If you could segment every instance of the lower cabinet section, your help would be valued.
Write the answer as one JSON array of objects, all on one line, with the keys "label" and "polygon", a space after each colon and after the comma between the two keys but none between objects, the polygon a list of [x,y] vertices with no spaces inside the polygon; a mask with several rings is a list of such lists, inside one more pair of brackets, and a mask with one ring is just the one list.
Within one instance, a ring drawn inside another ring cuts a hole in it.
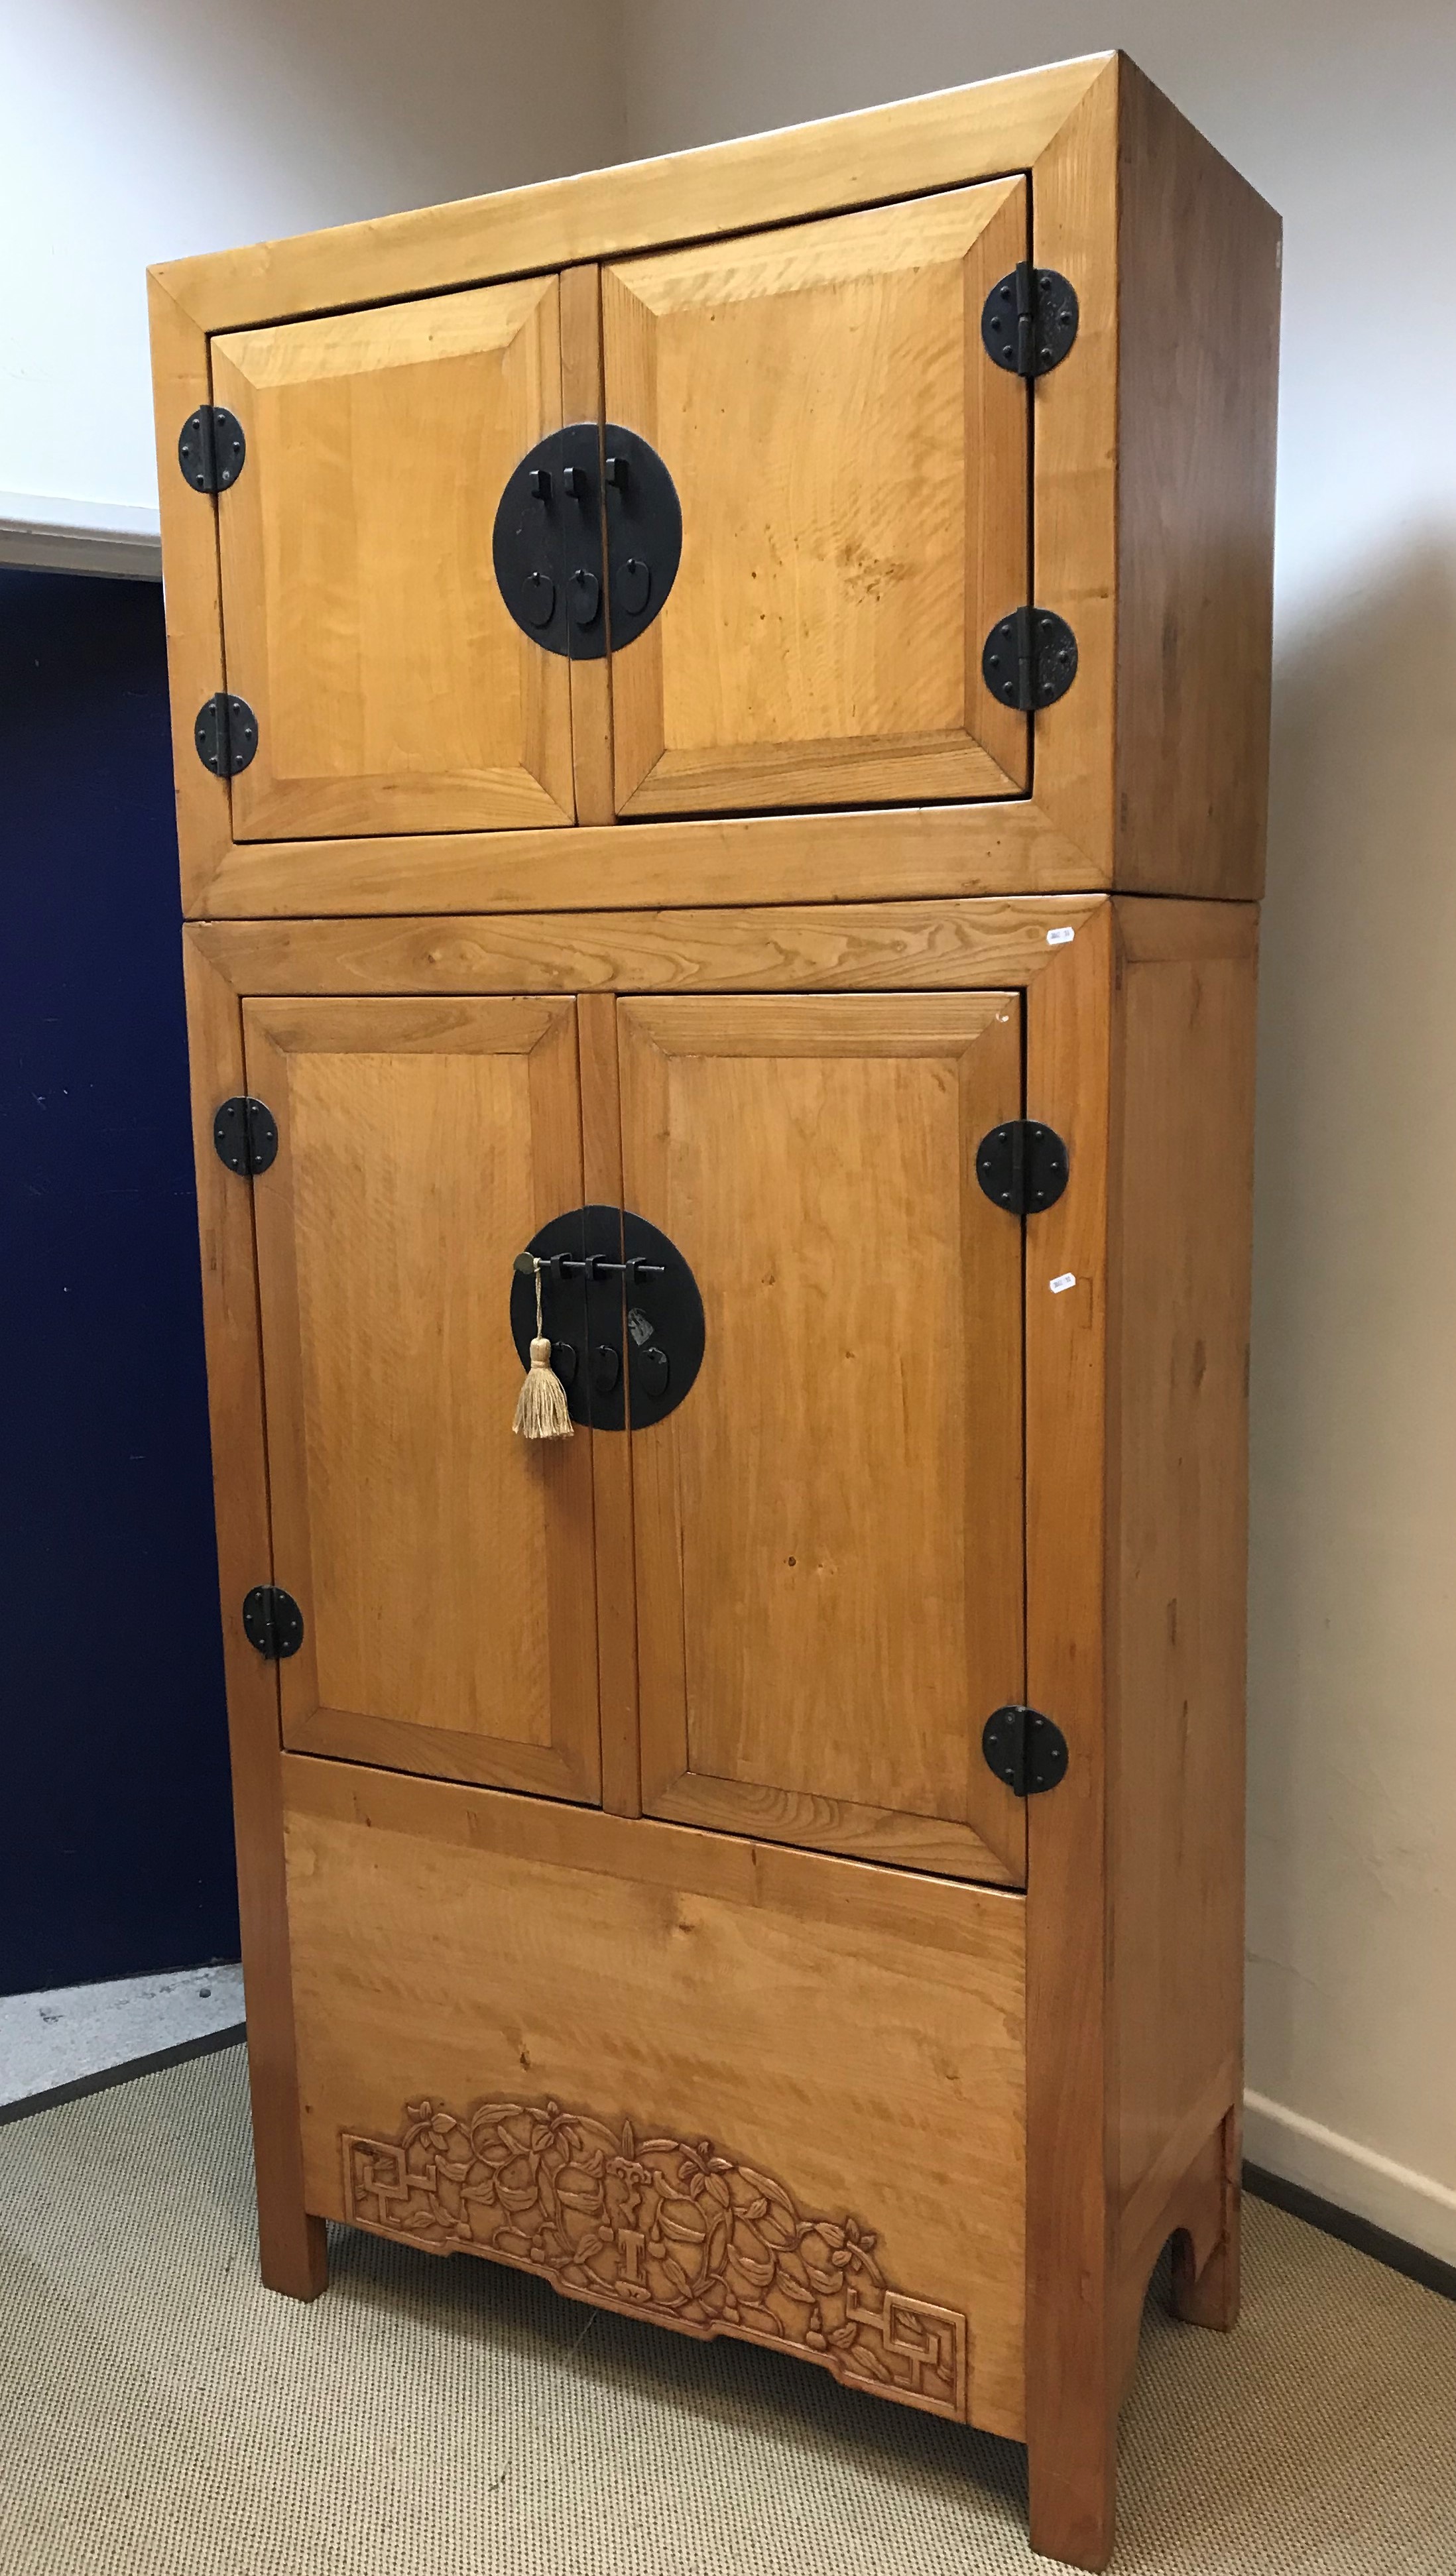
[{"label": "lower cabinet section", "polygon": [[295,1755],[284,1757],[289,1913],[308,2209],[444,2253],[469,2250],[540,2274],[565,2293],[705,2337],[726,2333],[801,2354],[846,2382],[1013,2438],[1024,2438],[1024,1899],[1014,1894],[673,1826]]}]

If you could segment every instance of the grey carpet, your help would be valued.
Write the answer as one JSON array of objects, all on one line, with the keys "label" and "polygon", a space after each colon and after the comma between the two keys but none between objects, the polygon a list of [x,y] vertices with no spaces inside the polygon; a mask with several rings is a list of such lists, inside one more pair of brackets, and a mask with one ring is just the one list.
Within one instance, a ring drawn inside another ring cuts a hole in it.
[{"label": "grey carpet", "polygon": [[[742,2346],[704,2346],[574,2306],[524,2276],[336,2232],[331,2293],[310,2309],[268,2295],[255,2280],[243,2062],[235,2049],[0,2127],[0,2566],[11,2576],[711,2576],[997,2576],[1038,2566],[1025,2541],[1021,2450],[843,2390],[814,2369]],[[1246,2322],[1231,2340],[1178,2326],[1150,2309],[1137,2387],[1125,2417],[1119,2569],[1169,2576],[1449,2576],[1456,2565],[1456,2307],[1267,2206],[1249,2204]]]}]

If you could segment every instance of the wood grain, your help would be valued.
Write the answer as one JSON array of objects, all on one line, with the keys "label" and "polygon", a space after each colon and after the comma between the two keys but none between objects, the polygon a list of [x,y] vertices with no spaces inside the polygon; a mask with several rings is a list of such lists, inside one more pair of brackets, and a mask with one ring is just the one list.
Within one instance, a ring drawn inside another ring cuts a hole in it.
[{"label": "wood grain", "polygon": [[1013,1883],[1023,1872],[1025,1811],[985,1767],[979,1744],[985,1716],[1021,1691],[1019,1229],[979,1191],[973,1165],[980,1136],[1020,1106],[1020,1028],[1014,995],[687,998],[619,1004],[626,1200],[679,1246],[704,1295],[708,1352],[689,1401],[633,1440],[644,1807],[656,1814]]},{"label": "wood grain", "polygon": [[291,1758],[288,1849],[305,2090],[308,2190],[314,2209],[342,2216],[340,2132],[392,2137],[404,2102],[430,2094],[462,2109],[486,2096],[541,2098],[637,2124],[640,2136],[704,2137],[789,2186],[801,2207],[860,2218],[893,2282],[968,2319],[971,2420],[1014,2437],[1022,2430],[1022,1904],[1016,1898],[643,1822],[595,1816],[585,1837],[552,1805]]},{"label": "wood grain", "polygon": [[587,1799],[599,1794],[590,1434],[538,1445],[514,1437],[511,1422],[522,1372],[507,1322],[513,1258],[544,1220],[582,1202],[576,1016],[569,1001],[255,1001],[245,1007],[248,1087],[272,1107],[281,1134],[277,1161],[254,1181],[276,1566],[305,1613],[305,1643],[280,1669],[284,1736],[289,1745]]},{"label": "wood grain", "polygon": [[[1028,2429],[1032,2546],[1088,2569],[1104,2566],[1112,2545],[1116,2467],[1115,2291],[1108,2169],[1108,2012],[1104,1960],[1106,1686],[1104,1620],[1107,1273],[1109,1269],[1107,1155],[1114,959],[1106,907],[1028,992],[1027,1114],[1050,1123],[1069,1145],[1070,1179],[1061,1200],[1026,1225],[1027,1698],[1053,1717],[1068,1741],[1069,1771],[1056,1791],[1028,1802]],[[1071,1274],[1077,1292],[1053,1293],[1051,1281]]]},{"label": "wood grain", "polygon": [[1120,69],[1122,159],[1117,450],[1120,467],[1116,883],[1132,891],[1254,897],[1262,890],[1269,736],[1274,491],[1281,238],[1278,217],[1130,62]]},{"label": "wood grain", "polygon": [[595,173],[162,265],[155,272],[168,293],[209,332],[249,327],[297,313],[371,303],[741,230],[959,185],[1033,167],[1080,97],[1114,59],[1102,54],[805,125]]},{"label": "wood grain", "polygon": [[1243,1745],[1247,1531],[1247,1392],[1252,1181],[1256,914],[1248,907],[1130,901],[1116,908],[1122,968],[1111,1114],[1117,1268],[1109,1320],[1109,1672],[1108,1823],[1114,2194],[1125,2214],[1191,2121],[1204,2138],[1240,2100],[1243,1963]]},{"label": "wood grain", "polygon": [[626,831],[579,829],[241,844],[227,849],[203,884],[188,885],[188,913],[211,918],[579,910],[618,907],[965,897],[1001,892],[1086,891],[1102,883],[1096,866],[1026,799],[1006,803],[641,823]]},{"label": "wood grain", "polygon": [[1033,405],[1033,591],[1036,603],[1068,620],[1079,647],[1077,677],[1068,693],[1034,719],[1034,800],[1055,829],[1083,853],[1085,882],[1111,882],[1115,840],[1114,794],[1116,701],[1118,471],[1117,428],[1118,297],[1117,188],[1118,106],[1123,59],[1115,56],[1089,85],[1041,157],[1033,174],[1033,261],[1071,277],[1080,303],[1077,338],[1065,360],[1036,381]]},{"label": "wood grain", "polygon": [[492,533],[499,493],[520,456],[561,421],[562,359],[557,281],[549,277],[220,338],[211,349],[217,399],[236,412],[247,438],[247,465],[219,514],[229,683],[257,713],[258,754],[232,784],[235,838],[561,825],[573,817],[571,686],[566,661],[527,638],[508,613],[493,572]]},{"label": "wood grain", "polygon": [[[1022,597],[1026,564],[1027,388],[988,362],[980,337],[980,310],[994,282],[1027,254],[1026,183],[1007,181],[651,257],[603,272],[603,329],[608,413],[646,436],[668,464],[683,508],[683,556],[672,593],[646,633],[614,658],[617,807],[631,815],[1001,794],[1026,784],[1028,721],[993,698],[980,672],[988,628]],[[743,389],[754,386],[752,436],[744,436]]]},{"label": "wood grain", "polygon": [[[612,767],[612,662],[609,655],[587,660],[572,656],[569,660],[572,760],[576,821],[585,826],[611,825],[615,819]],[[568,268],[559,279],[561,350],[561,414],[563,422],[604,421],[599,270],[594,263]],[[568,642],[574,640],[576,629],[568,625]]]},{"label": "wood grain", "polygon": [[245,1638],[240,1612],[245,1593],[271,1578],[272,1565],[251,1193],[248,1184],[227,1171],[213,1148],[212,1123],[218,1102],[246,1090],[240,1009],[235,994],[189,944],[184,951],[193,1120],[226,1689],[231,1756],[261,2270],[267,2287],[309,2300],[327,2285],[327,2250],[322,2220],[307,2214],[303,2178],[291,1960],[284,1877],[277,1667],[264,1662]]},{"label": "wood grain", "polygon": [[195,748],[194,725],[199,708],[225,684],[217,529],[219,503],[195,492],[183,481],[178,458],[178,435],[192,412],[212,399],[206,333],[152,274],[148,286],[159,501],[166,575],[164,591],[173,767],[184,911],[197,910],[232,837],[228,785],[204,768]]},{"label": "wood grain", "polygon": [[[633,1558],[632,1456],[630,1439],[616,1434],[593,1439],[598,1655],[600,1682],[603,1806],[616,1813],[635,1818],[641,1811],[637,1707],[637,1604]],[[577,1003],[582,1111],[584,1194],[588,1204],[623,1206],[622,1153],[616,1007],[610,994],[582,994]]]},{"label": "wood grain", "polygon": [[1107,904],[1102,895],[971,900],[966,902],[488,917],[194,924],[188,935],[241,992],[286,994],[653,991],[961,989],[1022,984],[1067,956],[1048,936],[1071,928],[1076,938]]}]

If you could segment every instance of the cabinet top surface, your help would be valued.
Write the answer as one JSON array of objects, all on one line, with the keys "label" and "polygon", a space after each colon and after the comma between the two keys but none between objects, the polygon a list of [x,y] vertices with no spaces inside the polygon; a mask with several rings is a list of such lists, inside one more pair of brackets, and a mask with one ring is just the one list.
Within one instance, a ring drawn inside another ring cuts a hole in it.
[{"label": "cabinet top surface", "polygon": [[745,226],[766,224],[1033,167],[1094,88],[1117,83],[1127,57],[1103,53],[754,136],[289,238],[161,264],[150,271],[154,284],[208,330],[243,327],[287,315],[594,258]]}]

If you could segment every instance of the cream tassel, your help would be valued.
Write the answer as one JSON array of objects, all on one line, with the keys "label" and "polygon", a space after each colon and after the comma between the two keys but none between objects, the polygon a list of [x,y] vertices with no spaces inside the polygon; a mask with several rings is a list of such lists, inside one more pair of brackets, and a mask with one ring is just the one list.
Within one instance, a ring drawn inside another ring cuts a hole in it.
[{"label": "cream tassel", "polygon": [[565,1390],[551,1365],[552,1344],[542,1328],[541,1262],[534,1261],[536,1308],[536,1336],[530,1344],[530,1366],[518,1396],[513,1425],[514,1432],[529,1440],[547,1440],[574,1436]]}]

